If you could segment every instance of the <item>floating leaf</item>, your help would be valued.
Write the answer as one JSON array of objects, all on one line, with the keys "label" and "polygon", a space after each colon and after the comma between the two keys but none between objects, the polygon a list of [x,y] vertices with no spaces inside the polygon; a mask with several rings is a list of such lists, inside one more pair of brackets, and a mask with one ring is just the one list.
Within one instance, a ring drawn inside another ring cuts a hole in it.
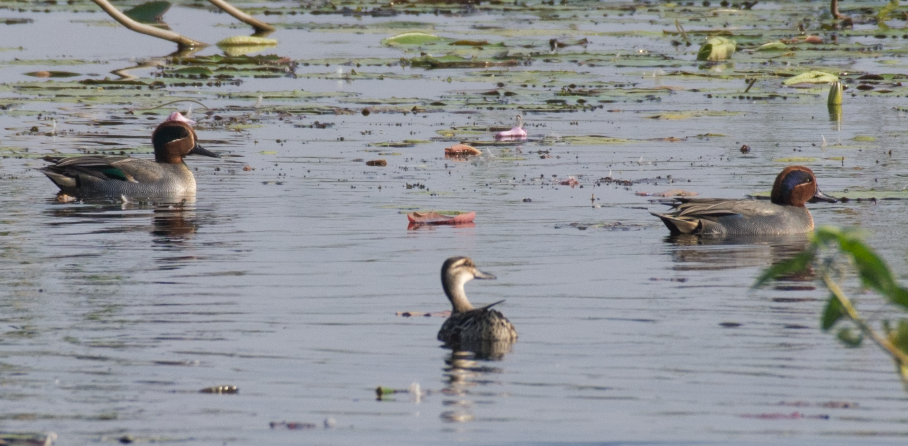
[{"label": "floating leaf", "polygon": [[838,81],[838,76],[826,72],[818,71],[809,71],[789,78],[782,82],[784,85],[788,86],[805,83],[813,83],[815,84],[830,83]]},{"label": "floating leaf", "polygon": [[62,71],[37,71],[33,72],[24,73],[25,75],[42,78],[65,78],[69,77],[80,76],[80,74],[78,73]]},{"label": "floating leaf", "polygon": [[251,36],[233,36],[220,40],[216,45],[220,48],[234,46],[274,46],[278,44],[278,40]]},{"label": "floating leaf", "polygon": [[451,39],[440,37],[436,35],[422,32],[407,32],[383,39],[381,43],[388,46],[416,46],[451,41]]},{"label": "floating leaf", "polygon": [[780,41],[772,41],[774,42],[769,42],[758,47],[753,51],[783,51],[788,49],[788,45]]},{"label": "floating leaf", "polygon": [[872,142],[876,141],[876,138],[872,136],[864,135],[858,135],[853,138],[854,141],[863,142]]},{"label": "floating leaf", "polygon": [[734,40],[723,37],[712,37],[699,49],[697,56],[697,60],[704,61],[711,61],[711,62],[729,59],[736,52],[736,43]]}]

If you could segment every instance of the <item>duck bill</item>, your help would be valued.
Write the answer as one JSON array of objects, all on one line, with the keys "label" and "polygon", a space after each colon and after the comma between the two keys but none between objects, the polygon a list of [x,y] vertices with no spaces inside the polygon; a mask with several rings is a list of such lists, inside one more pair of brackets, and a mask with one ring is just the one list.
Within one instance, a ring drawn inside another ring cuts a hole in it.
[{"label": "duck bill", "polygon": [[476,279],[478,279],[493,280],[497,278],[495,275],[484,272],[476,268],[473,272],[475,280]]},{"label": "duck bill", "polygon": [[821,201],[833,203],[840,201],[833,197],[827,195],[822,192],[818,189],[815,194],[810,201],[812,203]]},{"label": "duck bill", "polygon": [[200,144],[196,144],[190,152],[187,153],[191,154],[200,155],[217,158],[220,158],[220,155],[204,148]]}]

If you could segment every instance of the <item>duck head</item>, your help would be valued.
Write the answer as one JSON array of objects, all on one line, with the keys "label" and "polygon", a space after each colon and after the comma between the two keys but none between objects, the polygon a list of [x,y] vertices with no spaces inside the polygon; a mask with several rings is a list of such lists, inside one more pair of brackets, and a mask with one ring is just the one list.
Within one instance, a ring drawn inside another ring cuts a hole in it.
[{"label": "duck head", "polygon": [[824,194],[818,188],[814,174],[809,168],[802,166],[788,166],[776,178],[771,194],[771,202],[775,204],[802,207],[809,201],[816,201],[837,202],[837,199]]},{"label": "duck head", "polygon": [[162,123],[154,131],[152,137],[152,141],[154,148],[156,161],[160,163],[176,164],[181,163],[184,156],[191,154],[195,154],[218,158],[221,156],[202,147],[198,144],[196,134],[190,125],[185,121],[168,118],[169,119]]},{"label": "duck head", "polygon": [[441,271],[441,277],[443,286],[445,293],[451,302],[455,313],[470,311],[473,307],[466,297],[464,290],[464,284],[473,279],[496,279],[496,276],[479,270],[471,259],[467,257],[453,257],[446,260],[443,265]]}]

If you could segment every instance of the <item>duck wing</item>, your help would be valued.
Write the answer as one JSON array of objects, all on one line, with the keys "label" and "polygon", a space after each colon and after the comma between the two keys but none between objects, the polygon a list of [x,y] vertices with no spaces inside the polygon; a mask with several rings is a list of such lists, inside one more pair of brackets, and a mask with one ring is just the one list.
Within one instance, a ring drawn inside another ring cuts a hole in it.
[{"label": "duck wing", "polygon": [[55,164],[39,169],[47,175],[58,184],[60,179],[73,184],[66,185],[70,187],[75,186],[75,179],[80,176],[84,176],[103,181],[116,180],[136,183],[140,182],[156,182],[163,178],[164,172],[160,165],[151,161],[137,158],[114,156],[80,156],[65,158],[45,158]]},{"label": "duck wing", "polygon": [[701,199],[677,199],[672,204],[673,211],[666,214],[650,213],[660,218],[673,234],[725,233],[721,219],[738,218],[745,216],[765,216],[774,213],[773,205],[767,202],[755,200]]}]

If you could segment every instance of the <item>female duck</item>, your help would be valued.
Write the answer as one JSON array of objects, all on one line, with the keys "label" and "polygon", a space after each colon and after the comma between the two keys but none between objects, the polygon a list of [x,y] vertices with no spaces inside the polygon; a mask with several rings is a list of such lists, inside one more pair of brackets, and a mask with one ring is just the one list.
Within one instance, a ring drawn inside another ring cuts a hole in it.
[{"label": "female duck", "polygon": [[674,211],[666,214],[651,213],[661,219],[673,235],[682,234],[711,235],[778,235],[811,232],[814,228],[813,220],[805,205],[808,201],[815,200],[837,202],[835,198],[825,195],[818,189],[815,176],[809,168],[801,166],[791,166],[784,169],[777,177],[772,189],[770,202],[753,200],[699,199],[677,199],[673,204]]},{"label": "female duck", "polygon": [[155,154],[155,161],[117,156],[84,156],[65,158],[46,158],[55,163],[40,170],[61,189],[62,194],[85,198],[100,197],[144,197],[186,195],[193,195],[197,189],[194,177],[182,158],[190,153],[213,157],[220,157],[198,145],[197,137],[188,119],[176,112],[154,130],[152,138]]},{"label": "female duck", "polygon": [[491,307],[504,301],[497,302],[480,308],[474,308],[467,298],[464,289],[464,284],[473,279],[495,279],[495,276],[481,271],[477,268],[471,259],[466,257],[451,257],[444,262],[441,272],[442,283],[445,293],[452,304],[453,308],[451,316],[445,321],[437,336],[438,340],[450,345],[475,344],[491,342],[505,342],[509,344],[517,341],[517,332],[513,326],[502,314]]}]

